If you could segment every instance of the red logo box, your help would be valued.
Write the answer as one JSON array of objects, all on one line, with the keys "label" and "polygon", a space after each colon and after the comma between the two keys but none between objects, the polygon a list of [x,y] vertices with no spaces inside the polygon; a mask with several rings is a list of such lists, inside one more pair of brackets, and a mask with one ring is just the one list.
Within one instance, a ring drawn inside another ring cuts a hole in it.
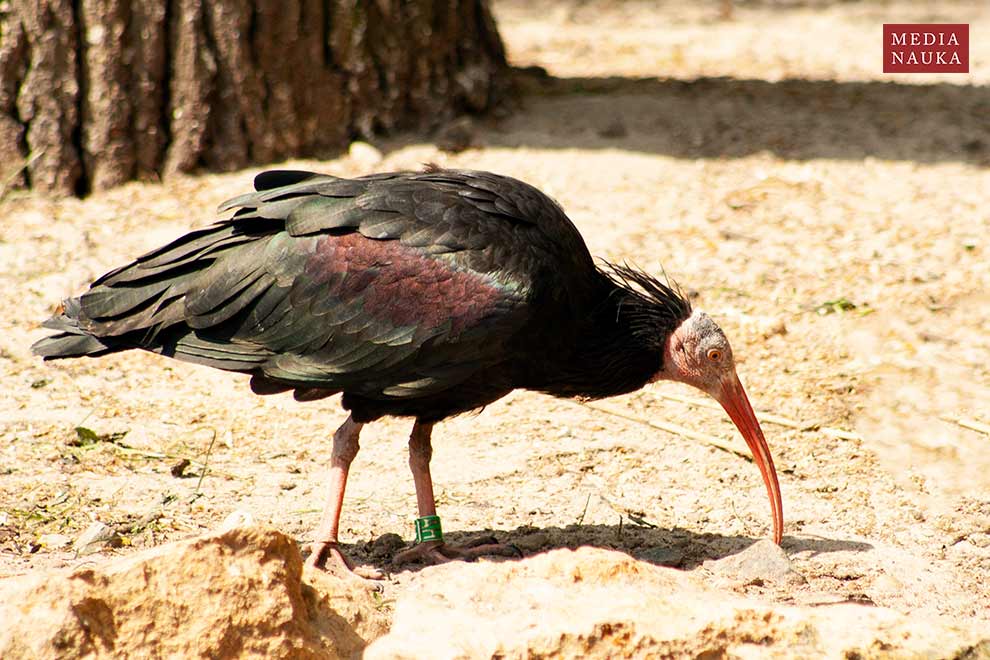
[{"label": "red logo box", "polygon": [[883,24],[883,73],[969,73],[969,24]]}]

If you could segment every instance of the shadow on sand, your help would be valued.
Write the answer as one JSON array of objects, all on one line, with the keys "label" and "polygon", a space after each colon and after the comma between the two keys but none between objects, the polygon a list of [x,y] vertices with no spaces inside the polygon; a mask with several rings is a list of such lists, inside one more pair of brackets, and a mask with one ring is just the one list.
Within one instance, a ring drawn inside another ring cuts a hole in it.
[{"label": "shadow on sand", "polygon": [[[454,545],[467,544],[482,537],[493,537],[500,543],[516,545],[524,557],[556,549],[589,546],[620,551],[638,559],[657,565],[690,570],[709,560],[717,560],[739,553],[761,539],[746,536],[699,533],[676,527],[671,529],[653,528],[629,525],[569,525],[565,527],[522,527],[506,532],[495,532],[478,530],[445,534],[447,542]],[[422,566],[414,565],[404,566],[399,569],[391,564],[391,558],[400,548],[394,547],[397,540],[393,535],[386,535],[375,541],[343,546],[344,552],[358,563],[366,563],[386,571],[405,570],[420,570]],[[785,536],[781,547],[789,554],[809,551],[815,554],[849,551],[860,552],[870,550],[873,546],[864,542],[818,537],[801,537]]]},{"label": "shadow on sand", "polygon": [[[705,77],[692,80],[624,77],[557,78],[536,67],[515,70],[514,109],[507,117],[482,121],[474,144],[487,147],[555,149],[615,149],[666,155],[678,158],[737,158],[765,152],[790,160],[829,159],[861,160],[868,157],[924,163],[959,162],[990,167],[990,85],[918,84],[873,81],[853,82],[794,79],[775,81]],[[419,138],[397,138],[384,145],[386,149],[398,147]]]}]

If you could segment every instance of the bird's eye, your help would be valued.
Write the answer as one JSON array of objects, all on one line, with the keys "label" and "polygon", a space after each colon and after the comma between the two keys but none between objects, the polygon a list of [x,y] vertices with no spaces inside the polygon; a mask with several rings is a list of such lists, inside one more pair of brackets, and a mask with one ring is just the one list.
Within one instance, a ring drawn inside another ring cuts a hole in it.
[{"label": "bird's eye", "polygon": [[707,353],[707,358],[713,362],[717,362],[721,361],[722,357],[722,352],[718,349],[710,349]]}]

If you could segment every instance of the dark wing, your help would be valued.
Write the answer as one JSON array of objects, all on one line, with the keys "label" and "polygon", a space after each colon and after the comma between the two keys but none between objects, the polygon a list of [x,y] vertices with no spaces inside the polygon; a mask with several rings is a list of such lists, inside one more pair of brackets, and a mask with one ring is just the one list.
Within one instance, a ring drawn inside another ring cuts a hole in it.
[{"label": "dark wing", "polygon": [[526,327],[546,289],[560,297],[559,273],[573,267],[594,268],[578,233],[555,204],[533,188],[514,180],[483,173],[441,171],[379,175],[351,180],[298,172],[268,172],[256,179],[257,192],[231,200],[220,211],[236,210],[232,218],[191,234],[99,279],[78,301],[67,301],[67,314],[48,322],[63,333],[39,343],[35,351],[53,357],[64,355],[57,343],[99,341],[104,352],[132,345],[216,367],[255,374],[254,387],[261,392],[293,388],[303,397],[343,390],[371,399],[429,396],[457,385],[473,374],[508,359],[507,344]]}]

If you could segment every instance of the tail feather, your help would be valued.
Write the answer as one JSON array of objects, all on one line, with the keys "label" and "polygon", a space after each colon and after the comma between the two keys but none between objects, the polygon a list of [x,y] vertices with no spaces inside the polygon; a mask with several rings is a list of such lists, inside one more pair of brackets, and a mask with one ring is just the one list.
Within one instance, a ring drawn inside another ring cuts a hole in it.
[{"label": "tail feather", "polygon": [[246,345],[236,351],[217,338],[225,339],[237,331],[236,321],[229,328],[219,327],[236,316],[245,314],[254,298],[264,293],[275,282],[263,269],[266,240],[259,240],[282,228],[279,220],[254,224],[246,229],[224,221],[186,235],[97,279],[85,293],[63,301],[61,308],[42,325],[55,332],[32,345],[33,353],[48,359],[94,356],[135,348],[140,348],[186,360],[233,371],[251,371],[272,354],[258,345]]},{"label": "tail feather", "polygon": [[81,334],[62,333],[44,338],[31,346],[33,353],[48,360],[64,358],[101,355],[109,352],[113,352],[114,348],[109,346],[98,338],[89,335]]},{"label": "tail feather", "polygon": [[64,358],[99,355],[114,351],[113,338],[101,338],[90,335],[78,327],[78,317],[80,306],[78,297],[63,301],[61,311],[44,322],[42,326],[58,332],[34,343],[31,348],[32,352],[48,360]]}]

